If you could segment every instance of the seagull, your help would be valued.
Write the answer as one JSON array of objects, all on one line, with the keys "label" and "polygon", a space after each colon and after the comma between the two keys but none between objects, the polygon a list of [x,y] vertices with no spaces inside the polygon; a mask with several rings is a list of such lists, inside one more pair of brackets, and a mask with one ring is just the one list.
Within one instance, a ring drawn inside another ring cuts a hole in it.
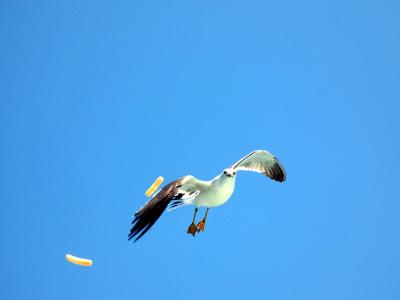
[{"label": "seagull", "polygon": [[[207,215],[210,208],[222,205],[228,201],[234,191],[237,171],[252,171],[263,174],[275,181],[282,182],[286,181],[286,174],[282,165],[275,156],[265,150],[255,150],[245,156],[211,180],[205,181],[196,178],[190,175],[184,176],[171,182],[165,186],[158,192],[134,214],[133,225],[128,236],[128,240],[135,238],[135,242],[143,236],[155,223],[165,210],[170,211],[188,205],[194,205],[195,207],[193,219],[186,232],[194,236],[197,232],[204,232]],[[195,221],[197,212],[199,207],[207,207],[206,212],[202,220],[196,226]]]}]

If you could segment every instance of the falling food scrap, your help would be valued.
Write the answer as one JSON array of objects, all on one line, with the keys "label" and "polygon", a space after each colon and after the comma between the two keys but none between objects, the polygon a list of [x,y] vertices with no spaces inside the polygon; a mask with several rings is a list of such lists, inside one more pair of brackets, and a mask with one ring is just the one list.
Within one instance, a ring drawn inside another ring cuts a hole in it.
[{"label": "falling food scrap", "polygon": [[161,176],[159,176],[149,188],[146,192],[147,193],[145,193],[147,197],[150,197],[154,192],[160,185],[164,180],[165,179]]},{"label": "falling food scrap", "polygon": [[66,260],[74,264],[75,264],[88,267],[91,266],[92,266],[93,262],[91,261],[93,260],[81,258],[73,256],[74,255],[66,254],[65,259],[66,257]]}]

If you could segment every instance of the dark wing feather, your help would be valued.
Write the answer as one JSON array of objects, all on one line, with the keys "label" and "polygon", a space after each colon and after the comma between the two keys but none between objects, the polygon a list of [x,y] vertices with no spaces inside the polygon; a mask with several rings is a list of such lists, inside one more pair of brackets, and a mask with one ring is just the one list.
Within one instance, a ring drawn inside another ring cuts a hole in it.
[{"label": "dark wing feather", "polygon": [[277,181],[282,182],[286,180],[286,173],[283,167],[276,157],[275,158],[272,154],[265,150],[256,150],[247,155],[234,164],[231,168],[238,170],[242,170],[253,171],[264,174],[272,179]]},{"label": "dark wing feather", "polygon": [[179,199],[184,195],[178,192],[180,186],[187,180],[189,176],[185,176],[170,183],[164,187],[149,201],[134,214],[134,218],[132,222],[133,226],[128,236],[128,241],[135,237],[135,242],[139,239],[151,228],[161,215],[167,207],[169,203],[173,200]]}]

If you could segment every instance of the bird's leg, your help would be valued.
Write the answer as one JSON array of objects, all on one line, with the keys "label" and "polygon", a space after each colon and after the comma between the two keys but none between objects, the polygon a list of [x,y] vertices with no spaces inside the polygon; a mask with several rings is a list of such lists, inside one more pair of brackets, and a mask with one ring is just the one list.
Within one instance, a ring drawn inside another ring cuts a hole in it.
[{"label": "bird's leg", "polygon": [[193,235],[194,238],[195,235],[198,231],[197,226],[196,228],[195,221],[196,215],[198,211],[198,209],[196,206],[194,213],[194,214],[192,222],[188,228],[187,232],[189,235],[189,233]]},{"label": "bird's leg", "polygon": [[209,208],[207,208],[204,218],[197,224],[197,230],[198,232],[202,231],[203,232],[205,228],[205,224]]}]

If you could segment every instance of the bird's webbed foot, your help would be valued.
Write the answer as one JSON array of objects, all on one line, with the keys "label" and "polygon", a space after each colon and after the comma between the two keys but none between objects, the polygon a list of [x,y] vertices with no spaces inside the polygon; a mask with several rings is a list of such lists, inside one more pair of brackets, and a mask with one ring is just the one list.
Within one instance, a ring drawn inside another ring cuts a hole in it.
[{"label": "bird's webbed foot", "polygon": [[198,231],[198,230],[195,223],[193,221],[188,228],[187,232],[188,234],[192,234],[193,238],[195,235]]},{"label": "bird's webbed foot", "polygon": [[199,232],[203,232],[205,228],[205,219],[204,219],[197,224],[197,231]]}]

